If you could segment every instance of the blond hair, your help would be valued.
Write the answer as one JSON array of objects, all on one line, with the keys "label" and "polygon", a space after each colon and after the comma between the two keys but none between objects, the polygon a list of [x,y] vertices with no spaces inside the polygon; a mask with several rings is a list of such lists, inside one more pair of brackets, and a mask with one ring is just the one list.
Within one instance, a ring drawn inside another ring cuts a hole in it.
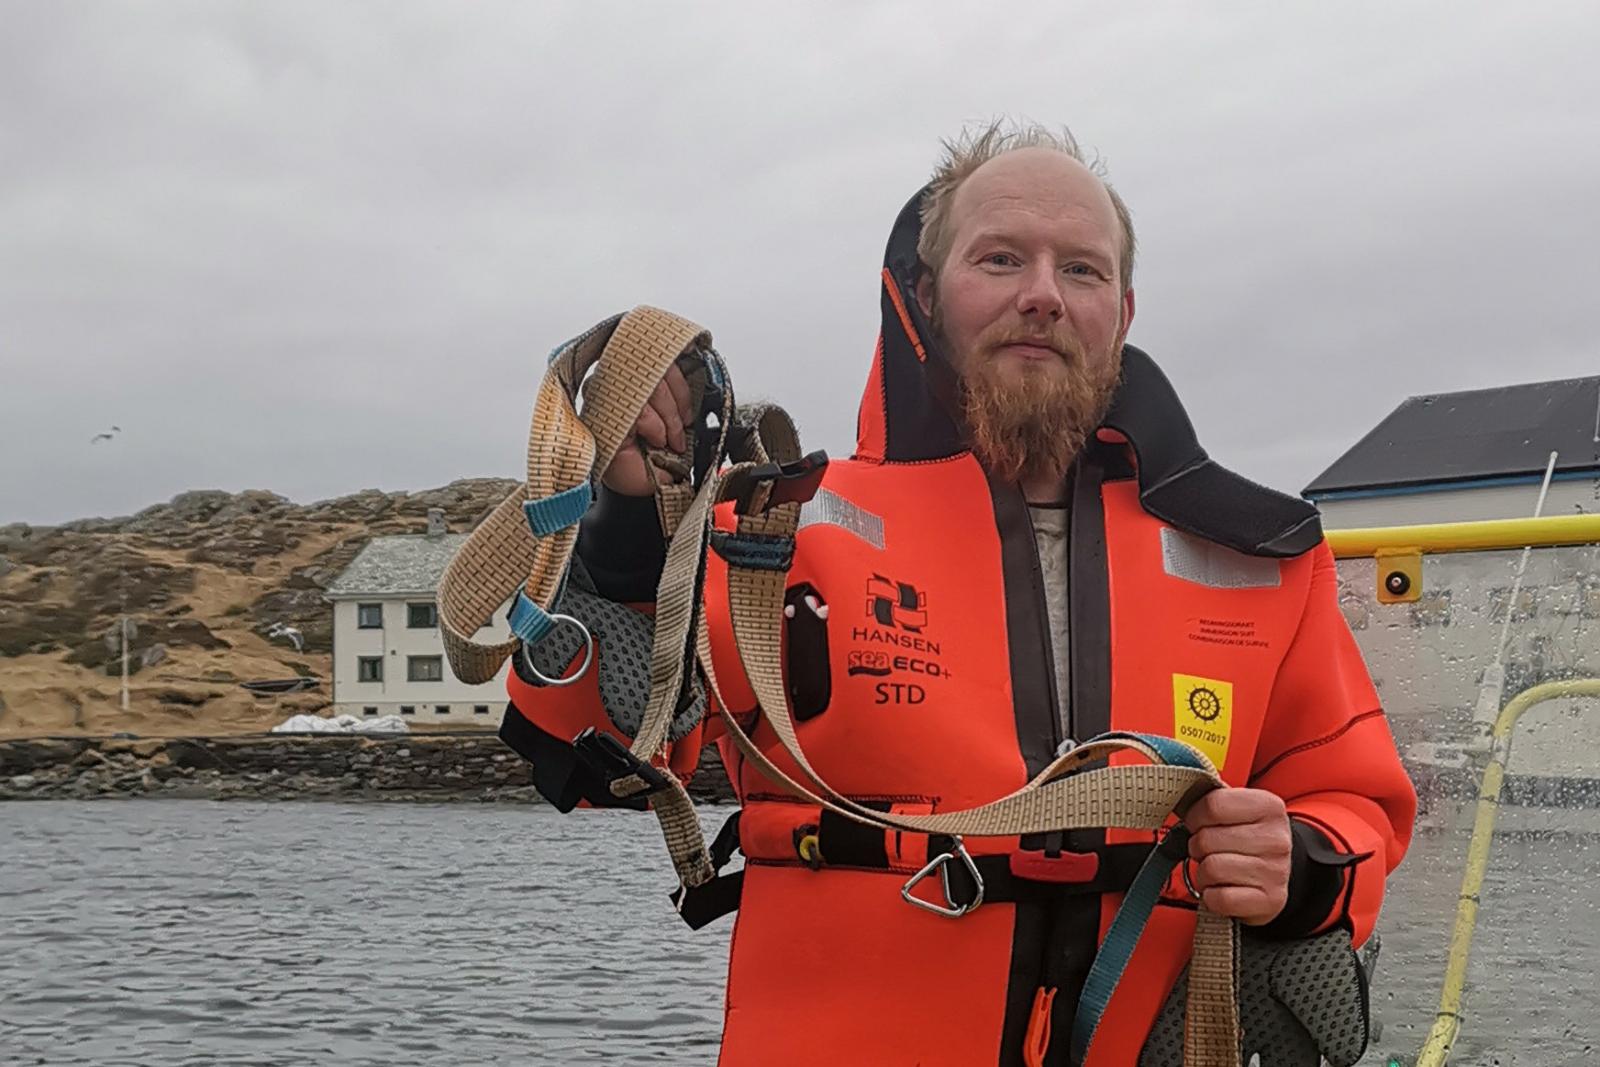
[{"label": "blond hair", "polygon": [[980,128],[966,128],[956,139],[943,141],[944,155],[935,169],[921,205],[922,228],[918,246],[918,256],[935,277],[949,253],[954,236],[949,216],[957,189],[979,166],[1000,155],[1020,148],[1041,147],[1057,151],[1083,164],[1101,180],[1111,199],[1121,229],[1122,245],[1119,261],[1120,283],[1123,290],[1130,286],[1136,246],[1131,214],[1122,198],[1105,178],[1104,167],[1098,159],[1088,159],[1069,129],[1063,127],[1059,133],[1037,124],[1010,125],[1006,120],[995,120]]}]

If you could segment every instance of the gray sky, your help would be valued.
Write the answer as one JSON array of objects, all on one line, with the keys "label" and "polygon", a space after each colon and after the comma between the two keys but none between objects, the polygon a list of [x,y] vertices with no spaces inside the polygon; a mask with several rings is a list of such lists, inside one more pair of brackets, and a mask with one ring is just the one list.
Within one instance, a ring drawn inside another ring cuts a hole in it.
[{"label": "gray sky", "polygon": [[[1179,386],[1211,454],[1256,480],[1296,492],[1406,395],[1599,373],[1600,8],[1592,4],[1036,4],[256,3],[81,3],[0,1],[0,523],[126,513],[191,488],[268,488],[303,502],[362,489],[426,488],[460,476],[517,475],[543,353],[610,312],[653,302],[710,326],[745,398],[771,396],[793,411],[809,444],[845,456],[878,322],[878,266],[891,218],[931,168],[939,138],[997,113],[1068,125],[1103,157],[1134,213],[1142,248],[1132,340],[1154,354]],[[112,423],[124,431],[112,444],[88,443]]]}]

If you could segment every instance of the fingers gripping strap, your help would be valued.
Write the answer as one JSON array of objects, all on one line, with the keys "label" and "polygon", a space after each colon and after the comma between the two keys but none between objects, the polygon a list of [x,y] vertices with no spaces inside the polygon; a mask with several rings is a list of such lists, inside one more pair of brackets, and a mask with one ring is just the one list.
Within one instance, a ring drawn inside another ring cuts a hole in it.
[{"label": "fingers gripping strap", "polygon": [[585,421],[594,435],[597,451],[604,460],[601,470],[632,435],[632,429],[641,410],[678,357],[692,348],[710,348],[710,337],[700,326],[655,308],[640,308],[624,317],[617,325],[595,369],[585,395]]},{"label": "fingers gripping strap", "polygon": [[[457,551],[440,585],[438,597],[442,636],[455,674],[470,684],[491,681],[519,643],[515,638],[487,645],[473,640],[484,619],[491,617],[518,588],[537,606],[550,609],[576,542],[576,519],[583,491],[577,488],[604,470],[629,435],[634,421],[669,367],[688,350],[710,349],[709,335],[698,325],[655,308],[641,307],[607,320],[557,349],[537,393],[529,436],[526,484],[508,496]],[[590,368],[595,369],[581,419],[576,407],[579,388]]]}]

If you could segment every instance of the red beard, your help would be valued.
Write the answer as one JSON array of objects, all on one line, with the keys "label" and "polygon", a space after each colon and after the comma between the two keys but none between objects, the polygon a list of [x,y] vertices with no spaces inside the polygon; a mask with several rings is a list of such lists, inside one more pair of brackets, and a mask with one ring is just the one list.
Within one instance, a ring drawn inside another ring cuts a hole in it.
[{"label": "red beard", "polygon": [[963,412],[972,450],[988,471],[1006,483],[1019,483],[1036,477],[1063,476],[1109,408],[1121,370],[1120,348],[1091,361],[1075,339],[1051,336],[1048,343],[1065,353],[1058,362],[1004,366],[994,357],[999,346],[1011,341],[1037,340],[1037,336],[1009,329],[983,335],[963,362],[962,387]]}]

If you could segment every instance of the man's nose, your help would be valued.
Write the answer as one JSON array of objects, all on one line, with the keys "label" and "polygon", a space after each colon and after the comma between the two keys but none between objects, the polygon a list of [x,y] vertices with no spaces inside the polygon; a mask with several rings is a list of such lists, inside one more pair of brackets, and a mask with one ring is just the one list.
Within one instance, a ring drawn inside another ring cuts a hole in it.
[{"label": "man's nose", "polygon": [[1020,289],[1018,293],[1018,311],[1025,317],[1041,317],[1053,321],[1059,320],[1064,314],[1065,307],[1054,263],[1039,263],[1031,265],[1022,276]]}]

